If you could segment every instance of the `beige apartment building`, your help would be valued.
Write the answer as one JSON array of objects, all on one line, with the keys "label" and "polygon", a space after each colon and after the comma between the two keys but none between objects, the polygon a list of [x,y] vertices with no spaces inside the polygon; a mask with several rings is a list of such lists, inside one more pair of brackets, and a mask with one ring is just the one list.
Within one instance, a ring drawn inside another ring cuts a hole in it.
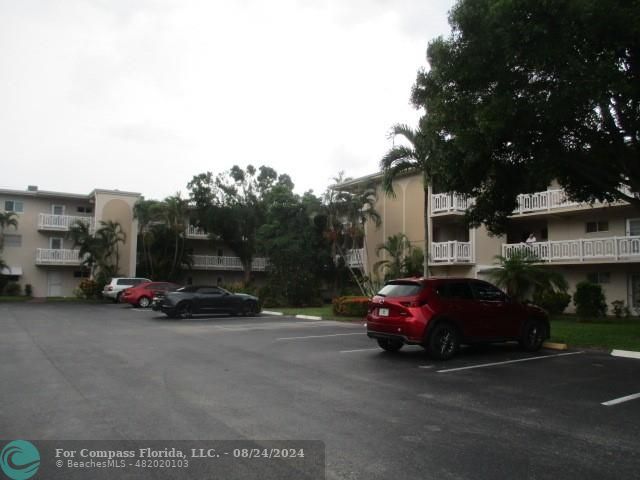
[{"label": "beige apartment building", "polygon": [[[240,259],[226,246],[221,242],[216,242],[212,240],[207,232],[200,228],[190,225],[184,234],[187,241],[187,248],[192,254],[192,263],[190,271],[185,271],[183,281],[187,283],[200,284],[221,284],[228,285],[242,282],[244,276],[243,267]],[[259,278],[267,271],[267,259],[262,257],[255,257],[252,263],[252,276]]]},{"label": "beige apartment building", "polygon": [[[511,216],[506,235],[490,236],[484,227],[469,230],[463,222],[464,212],[473,200],[452,193],[436,192],[429,188],[429,210],[428,214],[430,254],[429,264],[432,275],[486,278],[487,269],[494,268],[497,254],[508,257],[514,252],[525,249],[533,250],[548,267],[562,273],[567,280],[572,294],[578,281],[588,280],[602,285],[611,311],[611,301],[623,300],[636,314],[640,314],[640,212],[623,202],[613,204],[601,203],[591,205],[569,201],[559,185],[551,185],[545,191],[519,195],[518,206]],[[423,216],[424,192],[421,175],[409,176],[394,181],[395,199],[386,195],[380,186],[381,173],[349,181],[345,186],[371,183],[377,184],[378,198],[376,208],[383,220],[379,228],[369,221],[365,228],[365,248],[350,252],[349,262],[371,275],[373,265],[377,260],[376,249],[387,237],[401,232],[406,234],[414,246],[422,247],[424,242],[424,223]],[[531,232],[536,237],[536,243],[524,243]],[[567,311],[574,308],[571,303]]]},{"label": "beige apartment building", "polygon": [[71,296],[82,278],[81,259],[68,236],[69,227],[78,221],[88,224],[92,228],[99,226],[99,222],[111,220],[121,224],[127,240],[120,247],[120,271],[126,276],[134,276],[136,269],[137,223],[133,216],[133,206],[141,194],[114,190],[95,189],[88,194],[78,194],[39,190],[37,186],[29,186],[27,190],[16,190],[0,189],[0,210],[15,212],[18,223],[17,229],[10,227],[5,229],[2,257],[9,268],[2,273],[23,286],[30,283],[35,297],[56,296]]},{"label": "beige apartment building", "polygon": [[[95,229],[103,221],[113,220],[120,223],[126,235],[126,242],[120,248],[120,271],[123,276],[136,276],[136,258],[138,224],[134,217],[133,208],[137,200],[141,197],[139,193],[96,189],[88,194],[78,194],[48,191],[43,191],[32,185],[26,190],[16,190],[0,189],[0,211],[11,211],[17,213],[18,229],[6,228],[2,257],[9,268],[1,273],[23,286],[30,283],[35,297],[58,296],[72,296],[82,277],[88,273],[81,268],[81,258],[68,237],[69,227],[76,221],[85,222]],[[206,232],[194,226],[189,226],[185,232],[187,250],[192,253],[192,264],[190,269],[185,269],[182,279],[183,283],[206,284],[229,284],[243,281],[243,268],[239,258],[226,246],[214,243]],[[266,271],[267,262],[265,258],[254,258],[251,272],[258,275]]]}]

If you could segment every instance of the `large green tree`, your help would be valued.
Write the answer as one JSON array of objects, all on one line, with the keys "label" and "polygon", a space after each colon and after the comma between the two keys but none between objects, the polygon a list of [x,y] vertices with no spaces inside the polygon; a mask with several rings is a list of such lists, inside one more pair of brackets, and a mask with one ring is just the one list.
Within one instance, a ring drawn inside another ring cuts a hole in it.
[{"label": "large green tree", "polygon": [[437,165],[438,179],[446,188],[475,196],[476,202],[467,217],[473,225],[484,223],[494,232],[503,232],[508,217],[516,205],[516,194],[543,190],[556,178],[574,200],[625,200],[640,208],[640,199],[627,191],[640,192],[640,1],[630,0],[460,0],[450,13],[451,36],[436,39],[429,44],[427,56],[430,69],[419,72],[412,98],[413,104],[426,110],[420,127],[431,139],[432,155]]},{"label": "large green tree", "polygon": [[278,184],[266,196],[265,223],[258,229],[257,236],[260,249],[269,259],[270,284],[279,291],[289,305],[311,305],[321,302],[320,290],[324,282],[333,270],[333,263],[330,253],[330,247],[324,235],[326,217],[321,214],[322,209],[321,200],[308,192],[301,197],[293,193],[291,185]]},{"label": "large green tree", "polygon": [[256,236],[258,230],[265,221],[266,209],[265,196],[276,186],[294,187],[288,174],[278,175],[274,169],[263,165],[257,169],[249,164],[244,170],[236,165],[229,170],[214,177],[211,171],[194,176],[187,186],[190,193],[190,197],[196,208],[200,224],[210,233],[215,235],[214,241],[221,240],[239,257],[243,265],[245,283],[250,280],[252,261],[257,251]]}]

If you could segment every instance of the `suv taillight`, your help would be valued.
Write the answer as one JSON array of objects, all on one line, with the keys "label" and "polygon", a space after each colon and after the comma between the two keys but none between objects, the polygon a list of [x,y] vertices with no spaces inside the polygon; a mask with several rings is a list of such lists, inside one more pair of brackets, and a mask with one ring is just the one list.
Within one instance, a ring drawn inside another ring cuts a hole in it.
[{"label": "suv taillight", "polygon": [[107,287],[107,291],[111,291],[113,290],[113,286],[110,285]]}]

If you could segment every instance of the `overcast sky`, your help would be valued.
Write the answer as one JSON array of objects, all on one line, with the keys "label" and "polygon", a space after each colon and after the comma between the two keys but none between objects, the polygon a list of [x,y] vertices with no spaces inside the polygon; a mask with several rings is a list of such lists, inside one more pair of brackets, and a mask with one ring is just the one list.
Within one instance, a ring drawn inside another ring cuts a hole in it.
[{"label": "overcast sky", "polygon": [[226,2],[177,0],[0,0],[0,187],[22,189],[32,183],[43,189],[87,193],[93,188],[113,188],[140,192],[148,198],[161,198],[180,190],[186,194],[186,184],[193,175],[209,170],[217,173],[238,164],[268,165],[291,176],[299,193],[311,189],[320,194],[340,169],[353,177],[375,172],[380,158],[391,145],[387,135],[391,125],[398,122],[415,123],[419,115],[409,104],[410,91],[418,69],[426,64],[425,53],[429,39],[449,33],[447,14],[454,0],[230,0]]}]

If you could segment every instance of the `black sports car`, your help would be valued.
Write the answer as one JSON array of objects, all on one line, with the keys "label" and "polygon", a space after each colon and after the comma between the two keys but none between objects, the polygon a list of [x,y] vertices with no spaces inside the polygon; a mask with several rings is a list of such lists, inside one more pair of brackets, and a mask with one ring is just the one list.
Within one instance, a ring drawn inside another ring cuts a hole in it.
[{"label": "black sports car", "polygon": [[239,293],[232,293],[220,287],[214,286],[198,286],[190,285],[168,293],[163,297],[157,300],[156,308],[172,318],[190,318],[193,314],[206,313],[218,313],[237,314],[245,316],[258,314],[260,310],[259,298],[250,295]]}]

